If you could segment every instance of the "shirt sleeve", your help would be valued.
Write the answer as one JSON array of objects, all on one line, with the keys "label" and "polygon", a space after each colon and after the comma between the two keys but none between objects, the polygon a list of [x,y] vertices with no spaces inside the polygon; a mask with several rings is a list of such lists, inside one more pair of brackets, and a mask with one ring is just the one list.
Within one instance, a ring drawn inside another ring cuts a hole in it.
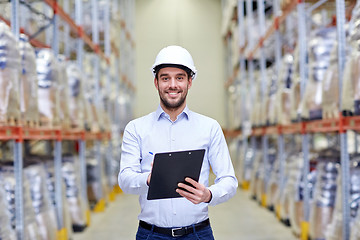
[{"label": "shirt sleeve", "polygon": [[141,154],[139,140],[137,136],[135,126],[133,122],[130,122],[126,127],[124,131],[123,139],[122,144],[122,149],[120,165],[120,169],[118,177],[118,182],[121,189],[126,193],[131,194],[135,194],[140,195],[140,194],[148,191],[147,178],[151,171],[142,171],[141,166]]},{"label": "shirt sleeve", "polygon": [[233,167],[230,156],[226,141],[220,126],[217,122],[212,130],[211,135],[211,143],[209,149],[209,160],[213,171],[216,176],[214,184],[208,187],[212,194],[212,198],[208,205],[216,205],[224,202],[235,196],[238,185],[238,182],[235,176],[234,168]]}]

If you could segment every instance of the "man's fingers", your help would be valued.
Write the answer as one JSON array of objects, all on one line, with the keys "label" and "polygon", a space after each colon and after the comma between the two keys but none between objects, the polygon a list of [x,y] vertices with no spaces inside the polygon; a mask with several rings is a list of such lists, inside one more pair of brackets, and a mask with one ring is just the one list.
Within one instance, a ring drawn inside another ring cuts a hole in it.
[{"label": "man's fingers", "polygon": [[198,196],[192,193],[190,193],[181,189],[176,189],[176,192],[180,194],[183,198],[184,197],[188,200],[195,204],[198,204],[200,199]]},{"label": "man's fingers", "polygon": [[186,184],[182,183],[179,183],[178,186],[180,188],[182,188],[192,193],[194,193],[195,188]]},{"label": "man's fingers", "polygon": [[195,189],[196,188],[198,188],[196,187],[200,184],[199,183],[192,179],[188,177],[187,178],[186,176],[185,181],[193,185]]},{"label": "man's fingers", "polygon": [[198,204],[202,202],[209,202],[209,197],[211,200],[211,193],[204,185],[199,183],[192,179],[187,177],[185,180],[188,183],[192,185],[190,185],[183,183],[179,183],[178,186],[179,188],[175,191],[177,192],[183,197],[184,197],[190,201],[195,204]]}]

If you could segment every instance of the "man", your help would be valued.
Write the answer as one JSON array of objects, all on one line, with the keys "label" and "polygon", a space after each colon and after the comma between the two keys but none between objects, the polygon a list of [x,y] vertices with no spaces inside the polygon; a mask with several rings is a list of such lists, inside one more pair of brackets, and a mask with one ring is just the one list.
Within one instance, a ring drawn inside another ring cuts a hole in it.
[{"label": "man", "polygon": [[[125,128],[122,146],[121,165],[118,179],[120,187],[125,193],[136,194],[140,195],[139,200],[141,207],[141,212],[138,217],[140,221],[136,239],[214,239],[208,217],[208,205],[215,205],[226,201],[235,195],[238,184],[231,161],[225,139],[220,126],[215,120],[189,110],[186,104],[187,94],[197,73],[192,57],[187,50],[179,46],[168,46],[160,51],[152,68],[154,76],[154,83],[160,98],[160,105],[156,111],[130,122]],[[184,198],[176,198],[156,200],[147,200],[147,195],[151,174],[153,157],[152,153],[186,150],[205,149],[205,155],[198,183],[189,177],[184,180],[193,185],[178,183],[179,187],[176,191]],[[215,182],[212,186],[208,187],[210,166],[216,177]]]}]

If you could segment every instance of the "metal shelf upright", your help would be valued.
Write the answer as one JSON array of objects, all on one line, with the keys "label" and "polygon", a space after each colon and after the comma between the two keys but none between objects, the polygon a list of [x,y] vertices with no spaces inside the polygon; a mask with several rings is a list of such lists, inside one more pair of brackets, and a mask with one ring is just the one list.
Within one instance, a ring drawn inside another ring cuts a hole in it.
[{"label": "metal shelf upright", "polygon": [[[265,17],[264,0],[257,0],[257,9],[259,25],[260,37],[261,42],[259,52],[260,50],[260,78],[259,80],[261,84],[260,89],[261,87],[261,98],[260,96],[261,107],[266,106],[266,102],[267,86],[268,83],[266,69],[266,59],[263,46],[263,41],[262,37],[265,33]],[[267,193],[268,184],[270,176],[268,174],[269,165],[268,152],[268,135],[265,134],[261,136],[262,140],[263,164],[264,170],[264,192],[261,198],[261,203],[263,207],[266,207],[267,197],[266,193]],[[264,112],[262,108],[260,112]]]},{"label": "metal shelf upright", "polygon": [[[246,6],[247,26],[246,30],[247,42],[248,48],[251,49],[254,47],[253,34],[253,30],[251,26],[253,26],[253,14],[252,1],[250,0],[246,0]],[[255,100],[255,95],[256,89],[254,73],[254,62],[252,56],[251,56],[247,58],[248,64],[248,87],[250,88],[250,92],[251,104],[254,104]],[[254,149],[254,153],[256,154],[255,150],[257,146],[256,145],[256,137],[252,134],[250,141],[251,148]]]},{"label": "metal shelf upright", "polygon": [[346,53],[345,51],[346,47],[345,36],[345,0],[336,0],[336,20],[338,48],[338,65],[339,99],[339,118],[340,122],[339,127],[340,142],[341,148],[341,175],[342,205],[342,217],[343,221],[342,232],[342,240],[350,240],[350,201],[349,203],[350,195],[350,167],[348,150],[347,143],[347,131],[343,127],[343,117],[341,112],[342,106],[342,97],[343,75],[346,57]]},{"label": "metal shelf upright", "polygon": [[[23,162],[22,149],[23,139],[20,131],[19,130],[17,138],[12,140],[13,144],[14,158],[14,167],[15,179],[17,184],[15,184],[15,201],[16,233],[17,239],[24,240],[24,207],[23,203],[24,199],[23,192],[23,184],[19,184],[23,182]],[[18,12],[19,12],[19,0],[15,0],[11,2],[11,19],[12,23],[11,25],[11,29],[16,39],[19,40],[20,32],[20,24]]]},{"label": "metal shelf upright", "polygon": [[[62,172],[62,139],[60,133],[59,136],[55,139],[54,158],[54,165],[55,187],[55,191],[56,213],[58,226],[57,233],[57,238],[61,240],[67,240],[68,238],[67,234],[67,230],[64,225],[63,206],[63,190],[62,183],[63,185]],[[59,53],[59,18],[55,7],[53,10],[53,26],[52,31],[53,29],[51,47],[53,51],[56,58],[58,57]]]},{"label": "metal shelf upright", "polygon": [[[281,83],[279,78],[280,78],[281,61],[282,57],[281,40],[281,34],[279,30],[279,19],[281,15],[281,12],[279,0],[274,0],[273,4],[274,12],[275,44],[275,65],[276,83],[277,89],[281,89],[279,87]],[[278,132],[278,136],[277,140],[278,150],[279,172],[278,187],[280,191],[280,194],[282,194],[285,186],[285,175],[284,171],[285,165],[285,152],[284,133],[280,130]],[[280,217],[280,206],[275,204],[275,211],[278,217]]]},{"label": "metal shelf upright", "polygon": [[[76,41],[77,47],[77,65],[79,69],[83,69],[83,63],[84,43],[83,36],[84,34],[82,26],[83,24],[83,0],[75,0],[75,23],[73,26],[73,30],[77,30],[78,34],[78,37]],[[88,199],[87,190],[87,178],[86,155],[86,138],[85,132],[77,139],[79,146],[79,151],[80,173],[80,181],[82,186],[82,190],[81,194],[84,199]],[[86,207],[86,225],[89,226],[91,222],[90,211],[89,203]],[[81,83],[82,91],[84,91],[84,84]]]},{"label": "metal shelf upright", "polygon": [[[303,99],[307,81],[307,69],[306,58],[307,54],[306,35],[306,23],[305,2],[301,0],[298,0],[297,8],[298,20],[298,33],[299,55],[299,65],[300,87],[300,98]],[[304,196],[303,201],[303,220],[301,224],[301,240],[308,239],[309,231],[310,207],[310,193],[308,187],[304,187],[303,192]],[[308,175],[310,170],[309,161],[309,133],[305,131],[302,131],[302,142],[303,162],[304,162],[302,175],[304,180],[304,186],[308,186]],[[298,116],[298,120],[300,120],[300,116]]]},{"label": "metal shelf upright", "polygon": [[[99,9],[97,0],[91,0],[91,7],[92,11],[91,15],[92,19],[92,40],[95,46],[97,52],[99,52],[99,14],[98,16]],[[95,81],[95,104],[98,108],[102,107],[102,101],[103,101],[100,90],[100,60],[98,54],[93,57],[94,62],[93,69],[93,74]],[[101,141],[97,139],[95,141],[95,155],[97,160],[98,168],[97,174],[98,179],[102,179],[102,167],[103,165],[101,155]],[[103,186],[100,184],[101,189],[99,194],[100,200],[96,204],[94,208],[94,212],[102,212],[105,210],[106,200],[106,196],[104,196]]]},{"label": "metal shelf upright", "polygon": [[[242,144],[242,148],[244,149],[242,157],[245,159],[246,151],[248,147],[248,140],[247,127],[246,123],[248,120],[246,116],[246,91],[247,87],[246,74],[246,66],[245,57],[243,53],[244,52],[240,52],[239,61],[239,75],[241,91],[240,90],[241,98],[241,111],[242,133],[242,138],[241,140]],[[239,36],[245,36],[245,29],[244,6],[244,0],[238,0],[237,5],[238,26]],[[239,50],[244,49],[245,45],[245,39],[240,37],[238,45],[239,45]],[[249,189],[249,183],[244,179],[241,183],[243,189]],[[245,161],[243,161],[243,169],[245,166]]]}]

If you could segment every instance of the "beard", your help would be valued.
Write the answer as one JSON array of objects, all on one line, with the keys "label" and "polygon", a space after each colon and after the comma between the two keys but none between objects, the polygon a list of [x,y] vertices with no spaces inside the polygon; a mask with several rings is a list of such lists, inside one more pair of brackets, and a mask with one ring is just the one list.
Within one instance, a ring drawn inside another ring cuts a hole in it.
[{"label": "beard", "polygon": [[171,102],[169,101],[159,92],[160,99],[162,103],[167,109],[171,109],[173,110],[178,108],[182,106],[184,103],[186,99],[187,95],[187,90],[184,95],[179,99],[175,102]]}]

